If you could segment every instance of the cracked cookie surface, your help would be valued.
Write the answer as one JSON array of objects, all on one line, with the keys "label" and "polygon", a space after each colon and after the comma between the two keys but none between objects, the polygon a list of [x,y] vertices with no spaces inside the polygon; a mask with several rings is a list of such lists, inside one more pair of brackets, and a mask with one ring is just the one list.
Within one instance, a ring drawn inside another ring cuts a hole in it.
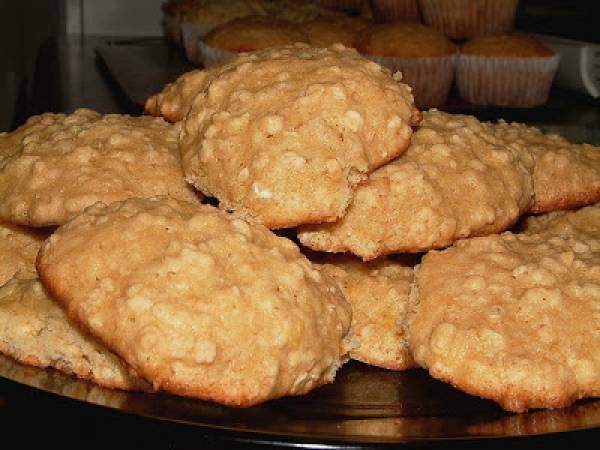
[{"label": "cracked cookie surface", "polygon": [[448,246],[458,239],[500,232],[508,228],[528,209],[532,199],[532,160],[527,153],[506,146],[495,137],[490,127],[471,116],[454,115],[435,110],[423,113],[423,122],[412,138],[411,144],[404,155],[372,173],[366,183],[358,188],[345,216],[335,223],[299,227],[299,239],[305,245],[315,250],[334,252],[351,252],[367,261],[386,254],[404,252],[420,252]]},{"label": "cracked cookie surface", "polygon": [[412,132],[411,125],[418,123],[420,115],[414,107],[410,88],[396,81],[386,69],[361,57],[356,51],[338,45],[322,50],[298,44],[243,54],[220,68],[217,76],[212,77],[205,90],[197,95],[184,123],[181,139],[182,164],[188,181],[205,194],[219,199],[220,206],[272,228],[292,227],[301,224],[333,221],[343,215],[358,184],[364,181],[368,173],[402,153],[408,145]]},{"label": "cracked cookie surface", "polygon": [[315,260],[317,267],[336,281],[352,308],[352,316],[351,335],[359,345],[350,351],[350,358],[373,365],[393,370],[403,370],[414,366],[406,335],[406,319],[409,308],[409,294],[414,275],[412,264],[385,258],[365,263],[354,257],[346,255],[337,255]]}]

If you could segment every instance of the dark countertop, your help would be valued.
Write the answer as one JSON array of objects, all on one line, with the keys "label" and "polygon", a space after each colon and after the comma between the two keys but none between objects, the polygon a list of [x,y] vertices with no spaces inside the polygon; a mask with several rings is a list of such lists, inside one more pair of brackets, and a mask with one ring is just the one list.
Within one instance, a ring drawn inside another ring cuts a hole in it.
[{"label": "dark countertop", "polygon": [[[264,445],[233,441],[226,435],[201,431],[191,426],[140,417],[80,402],[34,389],[0,377],[0,416],[4,439],[8,442],[13,436],[21,444],[106,447],[112,445],[159,448],[264,448]],[[46,111],[70,112],[79,107],[88,107],[104,113],[112,112],[139,114],[142,107],[129,99],[94,52],[96,46],[107,43],[107,37],[51,39],[40,50],[28,115]],[[499,110],[472,108],[464,105],[451,105],[452,110],[470,112],[486,119],[508,118],[550,127],[559,127],[576,130],[582,128],[597,131],[600,120],[600,113],[597,102],[562,91],[555,91],[547,107],[534,110]],[[590,442],[597,443],[600,439],[600,429],[512,439],[488,439],[481,441],[433,442],[410,445],[403,448],[506,448],[587,448]],[[351,446],[347,448],[367,448],[359,446]]]}]

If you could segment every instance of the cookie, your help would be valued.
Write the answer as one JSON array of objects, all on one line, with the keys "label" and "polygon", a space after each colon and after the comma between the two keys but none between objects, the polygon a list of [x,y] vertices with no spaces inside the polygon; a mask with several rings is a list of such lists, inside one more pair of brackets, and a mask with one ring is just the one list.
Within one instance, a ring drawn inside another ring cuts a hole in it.
[{"label": "cookie", "polygon": [[419,113],[414,109],[409,87],[396,81],[386,69],[361,57],[353,50],[337,45],[323,50],[297,44],[242,55],[210,82],[206,90],[197,96],[185,122],[181,137],[182,164],[188,181],[205,194],[219,199],[220,206],[272,228],[285,228],[302,224],[334,221],[343,215],[358,184],[364,181],[368,173],[402,153],[408,145],[412,131],[411,126],[419,120]]},{"label": "cookie", "polygon": [[50,367],[106,387],[133,390],[150,389],[147,384],[131,375],[122,361],[113,354],[79,331],[68,319],[65,313],[48,295],[35,274],[20,273],[0,288],[0,352],[9,356],[22,363],[42,368]]},{"label": "cookie", "polygon": [[368,261],[384,254],[403,252],[420,252],[448,246],[458,239],[500,232],[511,226],[529,207],[532,199],[531,159],[528,154],[506,146],[494,136],[489,126],[470,116],[448,114],[434,109],[424,113],[423,123],[413,136],[411,145],[404,155],[371,174],[367,183],[358,188],[346,215],[336,223],[299,227],[299,239],[303,244],[315,250],[334,252],[350,252]]},{"label": "cookie", "polygon": [[495,401],[508,411],[521,412],[533,408],[562,408],[581,398],[600,395],[600,240],[586,235],[559,236],[548,233],[529,235],[507,233],[460,241],[450,248],[441,252],[433,251],[425,255],[416,273],[417,303],[414,313],[409,315],[409,342],[416,362],[429,370],[431,375],[471,394]]},{"label": "cookie", "polygon": [[163,118],[169,122],[177,122],[183,120],[187,114],[196,95],[205,89],[207,77],[210,72],[206,70],[193,70],[183,74],[173,82],[166,85],[160,92],[149,97],[145,103],[145,112],[150,115]]},{"label": "cookie", "polygon": [[38,251],[42,243],[47,236],[45,232],[0,222],[0,287],[11,279],[16,273],[21,271],[35,273],[35,262]]},{"label": "cookie", "polygon": [[333,379],[337,369],[347,358],[347,335],[350,323],[350,308],[334,281],[317,271],[290,240],[276,236],[264,227],[255,226],[209,205],[197,205],[163,197],[152,199],[131,199],[106,206],[98,205],[89,208],[72,221],[58,229],[46,242],[40,251],[37,267],[43,282],[68,311],[70,316],[124,359],[138,373],[156,388],[174,394],[194,397],[234,406],[247,406],[286,395],[299,395]]},{"label": "cookie", "polygon": [[535,159],[534,178],[535,199],[530,209],[531,212],[537,213],[576,208],[600,201],[600,147],[588,144],[574,144],[557,134],[544,134],[537,128],[518,123],[507,123],[501,120],[495,127],[497,136],[508,144],[522,146],[532,153]]},{"label": "cookie", "polygon": [[335,280],[352,308],[351,334],[359,346],[350,351],[350,358],[372,365],[394,370],[401,370],[411,368],[414,364],[405,333],[406,318],[409,308],[409,294],[414,275],[413,266],[389,259],[382,259],[363,264],[359,259],[349,256],[332,256],[321,260],[316,260],[318,268]]},{"label": "cookie", "polygon": [[0,135],[0,147],[4,156],[0,161],[0,218],[13,223],[40,227],[61,224],[88,206],[100,201],[107,203],[131,197],[148,197],[156,195],[165,195],[196,202],[197,197],[183,179],[178,152],[178,126],[172,126],[160,119],[114,115],[101,115],[90,110],[81,109],[70,115],[47,113],[30,119],[13,133]]},{"label": "cookie", "polygon": [[560,211],[552,212],[535,216],[529,216],[525,221],[523,231],[528,234],[535,234],[544,232],[561,235],[567,235],[586,234],[595,237],[600,237],[600,203],[573,211]]}]

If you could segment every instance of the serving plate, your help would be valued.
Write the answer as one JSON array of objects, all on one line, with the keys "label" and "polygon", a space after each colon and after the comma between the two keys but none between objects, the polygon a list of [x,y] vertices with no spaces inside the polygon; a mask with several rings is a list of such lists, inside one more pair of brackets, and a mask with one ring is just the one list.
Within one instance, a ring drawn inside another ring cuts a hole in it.
[{"label": "serving plate", "polygon": [[307,396],[275,400],[249,409],[235,409],[198,400],[162,394],[132,393],[104,388],[62,374],[53,370],[44,370],[22,365],[0,354],[0,376],[34,388],[87,403],[157,420],[191,425],[201,430],[235,434],[239,438],[253,441],[325,446],[329,444],[389,444],[481,438],[528,436],[596,428],[600,426],[600,400],[581,401],[568,408],[553,410],[540,410],[522,414],[511,414],[504,411],[494,403],[467,395],[429,377],[425,371],[416,369],[400,372],[387,371],[352,361],[341,368],[335,382],[317,389]]}]

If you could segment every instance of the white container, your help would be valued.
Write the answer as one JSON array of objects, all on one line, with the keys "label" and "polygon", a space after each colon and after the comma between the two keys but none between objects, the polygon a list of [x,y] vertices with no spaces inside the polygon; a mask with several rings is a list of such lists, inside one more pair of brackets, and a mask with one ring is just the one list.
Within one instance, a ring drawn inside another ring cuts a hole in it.
[{"label": "white container", "polygon": [[545,35],[537,35],[533,35],[542,41],[560,56],[560,62],[556,76],[555,83],[559,86],[589,95],[595,98],[600,98],[600,45],[587,42],[568,39]]}]

